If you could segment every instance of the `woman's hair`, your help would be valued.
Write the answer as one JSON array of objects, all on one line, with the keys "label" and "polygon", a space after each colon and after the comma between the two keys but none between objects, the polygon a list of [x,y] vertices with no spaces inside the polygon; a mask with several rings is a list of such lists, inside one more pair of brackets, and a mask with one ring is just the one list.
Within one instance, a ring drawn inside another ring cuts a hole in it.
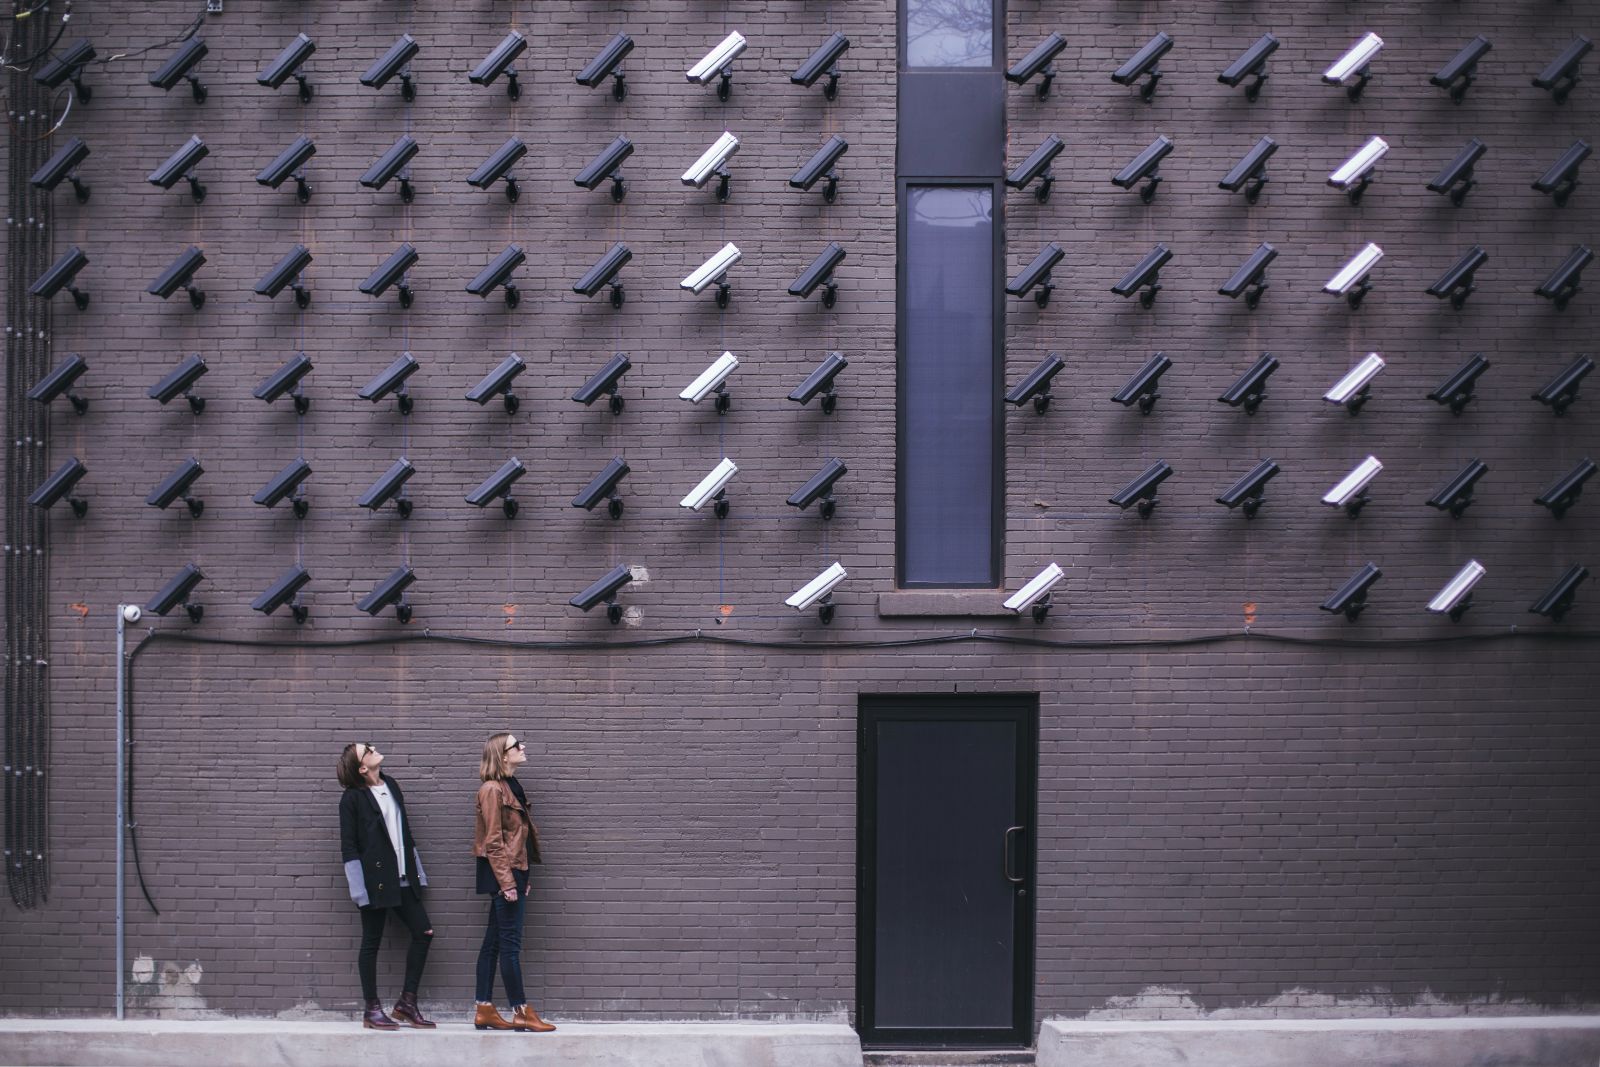
[{"label": "woman's hair", "polygon": [[485,782],[508,778],[513,773],[506,760],[506,741],[514,735],[509,732],[500,732],[491,736],[485,743],[480,764],[480,779]]},{"label": "woman's hair", "polygon": [[357,753],[358,744],[350,743],[345,746],[336,764],[336,775],[339,782],[345,789],[357,788],[365,784],[361,771],[361,760]]}]

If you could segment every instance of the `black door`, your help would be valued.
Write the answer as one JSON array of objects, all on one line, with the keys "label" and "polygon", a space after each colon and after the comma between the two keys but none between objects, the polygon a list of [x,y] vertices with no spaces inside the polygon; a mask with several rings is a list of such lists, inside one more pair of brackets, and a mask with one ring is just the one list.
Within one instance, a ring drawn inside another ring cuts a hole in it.
[{"label": "black door", "polygon": [[1037,708],[1035,696],[985,695],[968,697],[863,697],[860,704],[858,879],[859,1030],[867,1048],[1028,1045],[1032,1032],[1033,902],[1032,894]]}]

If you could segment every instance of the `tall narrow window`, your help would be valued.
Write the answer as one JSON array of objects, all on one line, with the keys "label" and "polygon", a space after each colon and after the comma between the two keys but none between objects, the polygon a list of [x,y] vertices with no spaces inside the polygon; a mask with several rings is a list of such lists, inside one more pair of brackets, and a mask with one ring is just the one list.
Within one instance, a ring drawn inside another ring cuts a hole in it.
[{"label": "tall narrow window", "polygon": [[997,581],[997,395],[995,321],[995,237],[992,184],[908,184],[903,192],[904,230],[901,315],[903,346],[900,370],[900,504],[898,520],[902,586],[993,586]]},{"label": "tall narrow window", "polygon": [[902,66],[909,68],[981,68],[994,66],[994,16],[995,0],[905,0],[904,18],[905,36]]}]

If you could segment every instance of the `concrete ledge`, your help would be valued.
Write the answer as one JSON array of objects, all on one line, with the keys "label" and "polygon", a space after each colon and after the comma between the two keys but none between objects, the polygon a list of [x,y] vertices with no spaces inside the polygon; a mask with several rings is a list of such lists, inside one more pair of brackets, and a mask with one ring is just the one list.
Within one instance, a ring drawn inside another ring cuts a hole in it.
[{"label": "concrete ledge", "polygon": [[1038,1044],[1037,1067],[1375,1067],[1597,1067],[1600,1063],[1600,1016],[1525,1016],[1415,1019],[1261,1020],[1122,1022],[1055,1020],[1043,1023]]},{"label": "concrete ledge", "polygon": [[678,1023],[560,1024],[555,1034],[480,1033],[465,1023],[442,1023],[436,1031],[403,1030],[397,1033],[365,1032],[356,1022],[200,1021],[28,1020],[0,1019],[0,1063],[22,1067],[255,1067],[346,1067],[360,1063],[382,1063],[386,1067],[437,1067],[441,1064],[470,1064],[492,1067],[550,1065],[573,1067],[862,1067],[862,1054],[856,1032],[842,1024]]}]

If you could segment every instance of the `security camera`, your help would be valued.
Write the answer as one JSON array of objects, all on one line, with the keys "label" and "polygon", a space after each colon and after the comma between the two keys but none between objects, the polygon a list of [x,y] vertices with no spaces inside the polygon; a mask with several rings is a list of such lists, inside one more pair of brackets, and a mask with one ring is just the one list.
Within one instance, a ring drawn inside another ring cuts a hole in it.
[{"label": "security camera", "polygon": [[1471,459],[1466,466],[1425,502],[1427,506],[1449,513],[1452,518],[1459,519],[1474,501],[1474,486],[1490,468],[1478,459]]},{"label": "security camera", "polygon": [[308,609],[298,602],[298,593],[310,580],[310,576],[303,566],[295,564],[280,576],[260,595],[252,601],[251,608],[269,616],[281,607],[289,606],[296,624],[303,624],[309,615]]},{"label": "security camera", "polygon": [[165,190],[170,189],[180,180],[187,180],[195,203],[204,202],[206,189],[192,172],[199,162],[208,156],[210,150],[199,136],[193,134],[187,142],[170,155],[159,167],[148,175],[147,182]]},{"label": "security camera", "polygon": [[1058,32],[1053,32],[1004,72],[1006,80],[1019,85],[1025,84],[1036,76],[1042,77],[1035,93],[1042,100],[1048,97],[1056,73],[1052,62],[1067,46],[1067,40]]},{"label": "security camera", "polygon": [[1052,171],[1052,162],[1065,148],[1065,142],[1053,135],[1039,145],[1025,160],[1010,171],[1005,180],[1007,187],[1023,190],[1037,179],[1040,183],[1034,195],[1041,203],[1047,201],[1055,180]]},{"label": "security camera", "polygon": [[1449,298],[1452,308],[1461,309],[1476,287],[1473,283],[1475,273],[1488,258],[1481,246],[1474,245],[1442,276],[1426,290],[1428,294],[1440,299]]},{"label": "security camera", "polygon": [[1141,518],[1148,519],[1158,501],[1157,494],[1160,484],[1175,472],[1165,461],[1158,461],[1111,497],[1109,501],[1124,511],[1135,504]]},{"label": "security camera", "polygon": [[680,282],[680,288],[698,294],[714,281],[718,284],[717,301],[719,307],[727,307],[732,288],[726,281],[727,272],[742,259],[742,252],[730,241]]},{"label": "security camera", "polygon": [[397,393],[400,411],[403,415],[410,414],[413,408],[412,398],[407,395],[405,386],[408,378],[420,369],[420,364],[410,352],[404,352],[391,363],[385,370],[365,384],[359,391],[358,396],[375,404],[391,393]]},{"label": "security camera", "polygon": [[1467,195],[1476,184],[1473,175],[1475,164],[1486,153],[1486,143],[1474,138],[1470,140],[1427,186],[1430,191],[1449,195],[1453,204],[1460,206]]},{"label": "security camera", "polygon": [[1232,88],[1236,88],[1247,78],[1254,78],[1252,82],[1244,87],[1246,99],[1253,102],[1258,99],[1264,83],[1270,76],[1265,72],[1266,60],[1280,47],[1280,43],[1271,33],[1263,35],[1232,63],[1219,74],[1218,81]]},{"label": "security camera", "polygon": [[1052,397],[1050,386],[1053,379],[1066,365],[1056,353],[1050,353],[1029,372],[1018,384],[1007,391],[1004,397],[1006,402],[1019,407],[1032,398],[1036,414],[1043,414],[1049,407]]},{"label": "security camera", "polygon": [[613,414],[620,414],[624,407],[625,401],[618,391],[621,379],[631,367],[631,362],[625,354],[617,353],[602,368],[588,379],[571,397],[574,401],[589,407],[602,395],[610,396],[609,406]]},{"label": "security camera", "polygon": [[1474,354],[1442,384],[1428,394],[1428,399],[1448,406],[1453,415],[1460,415],[1474,398],[1476,381],[1492,364],[1480,354]]},{"label": "security camera", "polygon": [[504,178],[506,182],[505,194],[509,202],[516,202],[520,195],[515,178],[508,172],[527,152],[526,143],[513,136],[468,176],[468,184],[487,191],[497,180]]},{"label": "security camera", "polygon": [[397,282],[400,302],[402,308],[409,308],[414,300],[413,292],[405,280],[406,273],[420,258],[415,247],[409,243],[403,243],[358,287],[361,292],[374,297],[379,297]]},{"label": "security camera", "polygon": [[165,510],[176,500],[183,499],[190,517],[198,519],[204,512],[204,502],[190,493],[193,484],[204,472],[204,468],[196,458],[190,457],[160,482],[147,497],[146,505]]},{"label": "security camera", "polygon": [[1374,456],[1369,455],[1329,490],[1322,498],[1322,504],[1345,510],[1351,519],[1355,519],[1370,499],[1365,490],[1383,469],[1383,464]]},{"label": "security camera", "polygon": [[1366,608],[1368,594],[1373,584],[1382,577],[1382,571],[1375,564],[1368,562],[1329,598],[1320,605],[1320,610],[1344,615],[1348,621],[1354,622]]},{"label": "security camera", "polygon": [[571,506],[591,511],[603,500],[608,500],[608,514],[614,520],[620,519],[625,507],[617,489],[622,479],[630,473],[630,467],[623,457],[614,457],[590,483],[573,498]]},{"label": "security camera", "polygon": [[1458,621],[1470,607],[1472,602],[1471,591],[1486,573],[1485,569],[1477,560],[1469,560],[1434,597],[1427,605],[1428,612],[1439,614],[1448,614],[1452,621]]},{"label": "security camera", "polygon": [[1583,485],[1599,469],[1591,459],[1583,458],[1574,469],[1561,477],[1534,500],[1535,504],[1548,508],[1556,519],[1562,518],[1567,510],[1576,503],[1582,491]]},{"label": "security camera", "polygon": [[526,38],[518,31],[512,29],[474,69],[469,75],[469,82],[478,85],[491,85],[497,77],[504,74],[507,80],[507,95],[512,100],[520,99],[520,89],[516,70],[511,65],[527,47]]},{"label": "security camera", "polygon": [[632,580],[633,576],[627,564],[619,564],[589,586],[569,600],[569,604],[585,612],[602,603],[606,603],[608,620],[613,624],[620,622],[623,614],[621,606],[616,603],[617,593]]},{"label": "security camera", "polygon": [[1589,575],[1588,569],[1575,563],[1560,577],[1554,585],[1529,608],[1529,612],[1543,616],[1559,622],[1570,609],[1575,598],[1576,589]]},{"label": "security camera", "polygon": [[90,154],[90,149],[81,138],[73,137],[58,149],[30,178],[30,185],[45,191],[52,191],[64,180],[71,182],[78,203],[85,203],[89,200],[91,189],[89,185],[81,180],[76,173],[77,168]]},{"label": "security camera", "polygon": [[625,184],[620,170],[621,164],[633,154],[634,146],[628,138],[619,136],[597,154],[574,179],[576,185],[591,191],[608,179],[612,182],[611,196],[614,202],[621,202],[625,194]]},{"label": "security camera", "polygon": [[1463,101],[1468,89],[1475,79],[1478,62],[1492,49],[1491,41],[1479,34],[1461,48],[1450,61],[1429,79],[1431,84],[1448,91],[1453,101],[1459,104]]},{"label": "security camera", "polygon": [[136,605],[122,605],[121,610],[122,618],[128,623],[137,623],[142,617],[142,608]]},{"label": "security camera", "polygon": [[[270,508],[295,493],[300,484],[313,472],[305,458],[296,458],[276,475],[252,498],[255,504]],[[296,518],[304,518],[309,511],[309,503],[302,497],[297,497],[291,501],[293,512]]]},{"label": "security camera", "polygon": [[834,616],[834,607],[830,593],[848,576],[845,568],[837,561],[785,600],[785,604],[802,612],[814,606],[818,606],[820,622],[830,624]]},{"label": "security camera", "polygon": [[1129,189],[1143,180],[1146,184],[1139,190],[1141,201],[1151,203],[1162,179],[1157,172],[1161,161],[1174,150],[1174,142],[1165,136],[1159,136],[1110,180],[1122,189]]},{"label": "security camera", "polygon": [[1216,502],[1231,509],[1242,508],[1247,520],[1252,520],[1263,503],[1266,483],[1279,473],[1280,467],[1274,460],[1268,459],[1262,461],[1216,498]]},{"label": "security camera", "polygon": [[1172,257],[1172,252],[1163,244],[1159,244],[1116,284],[1111,287],[1112,292],[1125,298],[1138,292],[1141,306],[1149,308],[1162,287],[1159,283],[1159,272]]},{"label": "security camera", "polygon": [[197,565],[191,563],[184,566],[142,610],[164,617],[175,607],[183,606],[191,622],[198,623],[203,616],[203,606],[189,602],[193,591],[206,576]]},{"label": "security camera", "polygon": [[1383,358],[1375,351],[1366,356],[1331,387],[1323,397],[1326,402],[1346,408],[1352,416],[1357,415],[1370,396],[1370,384],[1386,364]]},{"label": "security camera", "polygon": [[504,300],[508,307],[517,307],[520,301],[519,289],[512,283],[511,277],[516,268],[525,261],[526,255],[521,247],[513,244],[508,246],[477,274],[465,289],[470,293],[484,299],[497,287],[504,286]]},{"label": "security camera", "polygon": [[1371,185],[1376,165],[1388,151],[1389,144],[1380,137],[1372,137],[1353,155],[1329,176],[1328,184],[1345,192],[1351,204],[1356,204],[1360,202],[1367,188]]},{"label": "security camera", "polygon": [[1161,395],[1158,391],[1161,377],[1173,365],[1173,361],[1162,352],[1157,352],[1110,399],[1128,408],[1137,403],[1141,414],[1148,415]]},{"label": "security camera", "polygon": [[1383,249],[1375,243],[1369,243],[1347,262],[1323,287],[1323,292],[1344,297],[1353,310],[1358,308],[1365,296],[1372,288],[1369,277],[1374,267],[1383,257]]},{"label": "security camera", "polygon": [[1557,104],[1564,102],[1579,80],[1579,69],[1581,61],[1593,48],[1592,41],[1580,35],[1537,76],[1531,81],[1534,86],[1551,92]]},{"label": "security camera", "polygon": [[276,91],[291,75],[296,79],[298,86],[298,98],[302,104],[310,103],[313,94],[312,87],[307,76],[300,69],[305,62],[315,51],[315,43],[306,35],[300,32],[257,77],[258,84]]},{"label": "security camera", "polygon": [[1270,243],[1262,243],[1218,290],[1219,294],[1235,300],[1243,294],[1247,308],[1253,309],[1258,306],[1263,292],[1269,286],[1264,277],[1266,269],[1278,255],[1278,251]]},{"label": "security camera", "polygon": [[1122,85],[1131,85],[1147,75],[1149,80],[1141,87],[1140,94],[1145,103],[1151,102],[1162,74],[1156,67],[1157,63],[1173,46],[1174,40],[1164,32],[1159,32],[1112,74],[1112,80]]},{"label": "security camera", "polygon": [[192,308],[197,310],[204,306],[206,294],[194,284],[193,276],[206,261],[206,255],[196,246],[190,246],[173,261],[148,287],[147,292],[166,300],[181,287],[187,291]]},{"label": "security camera", "polygon": [[1250,150],[1219,182],[1219,187],[1229,192],[1244,190],[1247,203],[1255,203],[1268,179],[1265,172],[1266,161],[1277,151],[1278,144],[1270,137],[1262,137]]},{"label": "security camera", "polygon": [[525,465],[514,455],[500,466],[496,472],[488,477],[466,496],[466,502],[481,509],[497,499],[502,500],[502,511],[506,518],[513,518],[517,514],[518,504],[510,495],[512,485],[526,473]]},{"label": "security camera", "polygon": [[1253,415],[1265,399],[1267,380],[1280,365],[1280,361],[1269,353],[1265,353],[1219,397],[1218,401],[1235,408],[1243,406],[1248,415]]},{"label": "security camera", "polygon": [[574,292],[587,297],[592,297],[602,288],[610,286],[610,302],[613,309],[622,307],[625,299],[624,288],[621,282],[615,280],[622,267],[631,261],[632,253],[626,244],[616,243],[572,286]]},{"label": "security camera", "polygon": [[708,84],[714,79],[720,79],[717,92],[719,100],[727,101],[731,93],[732,72],[729,68],[732,63],[747,47],[747,40],[736,31],[730,33],[710,50],[706,55],[686,72],[686,80],[703,85]]},{"label": "security camera", "polygon": [[848,366],[848,360],[836,351],[829,353],[819,365],[788,395],[788,399],[804,406],[820,393],[822,397],[820,407],[825,414],[832,414],[836,409],[837,398],[833,383],[839,373]]},{"label": "security camera", "polygon": [[398,74],[401,79],[402,99],[409,102],[415,99],[416,88],[407,65],[420,50],[420,46],[410,34],[403,34],[360,78],[360,84],[375,89],[380,89]]},{"label": "security camera", "polygon": [[720,202],[729,199],[731,177],[724,168],[729,159],[739,151],[740,139],[726,130],[684,173],[681,178],[683,184],[697,188],[703,188],[710,178],[716,175],[719,179],[717,198]]},{"label": "security camera", "polygon": [[838,183],[837,162],[848,149],[848,141],[834,134],[789,178],[789,186],[808,192],[824,175],[828,180],[823,192],[825,203],[832,203],[836,200]]},{"label": "security camera", "polygon": [[75,517],[82,519],[86,514],[89,506],[87,501],[71,495],[76,484],[87,472],[86,466],[76,457],[72,457],[36,488],[27,501],[31,506],[46,510],[62,499],[66,499]]},{"label": "security camera", "polygon": [[845,464],[835,458],[830,460],[798,489],[787,498],[786,503],[803,511],[813,502],[820,501],[819,511],[823,520],[832,520],[837,509],[832,490],[836,482],[849,471]]},{"label": "security camera", "polygon": [[312,361],[302,351],[294,356],[253,390],[254,397],[270,404],[286,394],[291,394],[297,413],[303,415],[309,410],[309,399],[304,396],[299,383],[313,368]]},{"label": "security camera", "polygon": [[625,74],[621,69],[622,62],[631,52],[634,46],[632,38],[624,33],[619,33],[574,77],[577,83],[589,88],[595,88],[608,77],[613,77],[612,97],[619,102],[626,98]]},{"label": "security camera", "polygon": [[1055,562],[1051,562],[1020,589],[1002,603],[1004,608],[1019,615],[1025,611],[1029,611],[1035,623],[1043,623],[1051,606],[1051,589],[1064,578],[1064,570]]},{"label": "security camera", "polygon": [[726,389],[726,379],[739,364],[738,359],[728,350],[718,357],[680,393],[680,398],[696,404],[714,393],[717,397],[716,405],[718,413],[725,413],[730,405],[731,396]]},{"label": "security camera", "polygon": [[824,99],[831,100],[836,98],[840,73],[837,63],[850,45],[849,39],[842,33],[836,31],[823,41],[790,76],[791,83],[809,88],[826,72],[829,80],[824,88]]},{"label": "security camera", "polygon": [[413,613],[412,608],[404,599],[405,590],[416,581],[416,575],[410,566],[402,565],[389,574],[365,597],[357,604],[358,610],[375,617],[392,604],[395,608],[397,621],[403,624],[410,622]]},{"label": "security camera", "polygon": [[1595,256],[1589,248],[1580,245],[1576,247],[1556,269],[1535,291],[1536,295],[1552,300],[1558,310],[1564,310],[1570,301],[1581,289],[1580,283],[1582,271]]},{"label": "security camera", "polygon": [[43,404],[50,404],[56,397],[65,395],[78,415],[83,415],[88,409],[90,402],[70,391],[73,385],[88,369],[88,363],[77,353],[71,353],[28,391],[27,398]]},{"label": "security camera", "polygon": [[76,92],[77,102],[87,104],[92,96],[92,90],[82,82],[84,68],[97,57],[97,52],[88,40],[80,39],[68,48],[46,60],[33,76],[36,82],[52,90],[58,89],[63,83],[70,81]]},{"label": "security camera", "polygon": [[1328,85],[1345,86],[1348,99],[1353,102],[1359,99],[1366,85],[1371,80],[1370,64],[1383,47],[1384,41],[1379,35],[1368,32],[1322,74],[1322,81]]},{"label": "security camera", "polygon": [[1535,180],[1532,186],[1536,191],[1551,195],[1558,206],[1564,207],[1578,183],[1578,173],[1580,165],[1591,153],[1591,146],[1583,140],[1578,140],[1539,178]]},{"label": "security camera", "polygon": [[286,287],[292,287],[296,305],[301,308],[309,306],[311,299],[310,290],[299,281],[299,276],[312,261],[312,255],[305,246],[296,244],[257,284],[255,290],[256,294],[274,298]]},{"label": "security camera", "polygon": [[190,83],[192,98],[196,104],[204,104],[208,93],[198,76],[191,71],[208,54],[208,48],[203,39],[194,37],[183,43],[169,59],[149,77],[149,84],[168,92],[181,80],[187,79]]},{"label": "security camera", "polygon": [[72,295],[75,305],[80,311],[86,309],[90,302],[90,294],[77,288],[73,283],[76,275],[90,260],[78,246],[73,246],[56,260],[53,265],[30,286],[29,293],[47,301],[64,288]]},{"label": "security camera", "polygon": [[701,510],[707,502],[715,501],[714,512],[718,519],[727,517],[729,507],[726,495],[726,487],[738,470],[737,465],[730,458],[724,457],[680,502],[680,506],[695,511]]},{"label": "security camera", "polygon": [[820,286],[824,287],[823,306],[832,308],[836,301],[838,285],[833,279],[835,269],[846,257],[846,249],[834,242],[830,242],[805,270],[789,285],[789,295],[805,299]]},{"label": "security camera", "polygon": [[1007,294],[1025,298],[1029,292],[1037,288],[1034,298],[1036,305],[1041,308],[1047,305],[1054,286],[1052,279],[1053,268],[1064,258],[1065,252],[1059,243],[1051,242],[1017,275],[1008,282],[1005,289]]},{"label": "security camera", "polygon": [[311,191],[302,169],[306,162],[316,154],[316,147],[310,138],[299,137],[255,176],[258,183],[273,189],[279,188],[285,180],[292,176],[296,183],[296,193],[298,201],[305,204],[310,199]]},{"label": "security camera", "polygon": [[391,499],[395,499],[399,516],[403,519],[409,518],[413,510],[413,503],[403,495],[403,487],[410,477],[415,474],[415,469],[408,459],[401,457],[374,482],[358,500],[358,506],[375,512],[380,509]]},{"label": "security camera", "polygon": [[181,395],[185,397],[192,412],[197,415],[201,413],[206,405],[204,399],[195,396],[192,391],[195,384],[209,369],[203,358],[198,354],[192,354],[148,390],[148,396],[164,405]]},{"label": "security camera", "polygon": [[399,177],[402,203],[411,203],[414,198],[414,191],[408,175],[400,173],[419,151],[419,146],[415,139],[408,135],[403,135],[371,165],[359,180],[362,186],[373,189],[381,189],[392,179]]},{"label": "security camera", "polygon": [[506,414],[515,414],[519,407],[519,400],[511,391],[514,379],[526,369],[526,364],[518,354],[511,353],[483,378],[465,395],[465,399],[483,406],[496,396],[502,396]]},{"label": "security camera", "polygon": [[1580,386],[1583,378],[1594,370],[1595,364],[1591,358],[1580,355],[1575,361],[1542,388],[1531,395],[1533,399],[1551,408],[1557,416],[1563,415],[1568,407],[1578,398]]}]

